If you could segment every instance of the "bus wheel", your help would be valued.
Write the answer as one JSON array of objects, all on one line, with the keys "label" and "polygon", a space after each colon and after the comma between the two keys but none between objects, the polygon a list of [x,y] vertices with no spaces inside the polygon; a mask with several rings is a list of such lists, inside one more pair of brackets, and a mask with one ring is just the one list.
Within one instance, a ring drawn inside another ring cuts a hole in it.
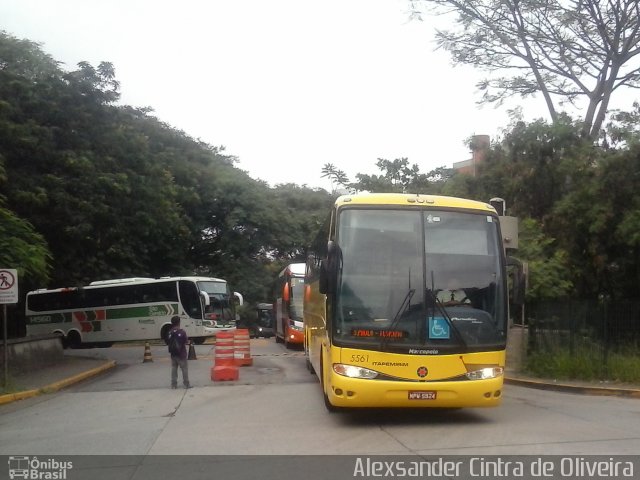
[{"label": "bus wheel", "polygon": [[69,332],[66,338],[66,342],[69,348],[73,349],[77,349],[80,348],[81,344],[81,338],[78,332],[74,331],[70,331],[72,332]]},{"label": "bus wheel", "polygon": [[66,339],[63,333],[59,332],[54,333],[57,335],[63,350],[67,348],[68,348],[67,340]]},{"label": "bus wheel", "polygon": [[310,360],[310,356],[306,341],[306,339],[305,338],[304,349],[305,361],[307,370],[312,374],[316,374],[312,364]]},{"label": "bus wheel", "polygon": [[307,355],[306,362],[306,366],[310,374],[315,374],[315,371],[313,366],[308,357]]},{"label": "bus wheel", "polygon": [[342,408],[332,405],[330,401],[326,392],[326,388],[324,376],[324,360],[325,359],[321,358],[321,374],[320,376],[323,395],[324,399],[324,403],[327,410],[332,413],[339,412]]},{"label": "bus wheel", "polygon": [[168,344],[168,340],[167,339],[169,330],[172,328],[170,325],[164,325],[161,330],[161,340],[164,341],[165,344]]},{"label": "bus wheel", "polygon": [[206,339],[206,337],[198,337],[193,339],[194,344],[199,345],[201,345],[205,343]]}]

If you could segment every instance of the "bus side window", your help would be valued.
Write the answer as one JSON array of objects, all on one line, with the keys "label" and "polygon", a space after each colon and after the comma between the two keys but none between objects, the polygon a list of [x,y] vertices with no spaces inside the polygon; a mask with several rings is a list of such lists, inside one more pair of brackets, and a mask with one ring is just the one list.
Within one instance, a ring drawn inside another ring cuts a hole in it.
[{"label": "bus side window", "polygon": [[195,284],[191,282],[181,280],[179,283],[179,293],[181,302],[189,317],[201,319],[203,314],[202,311],[202,306],[200,301],[200,297]]}]

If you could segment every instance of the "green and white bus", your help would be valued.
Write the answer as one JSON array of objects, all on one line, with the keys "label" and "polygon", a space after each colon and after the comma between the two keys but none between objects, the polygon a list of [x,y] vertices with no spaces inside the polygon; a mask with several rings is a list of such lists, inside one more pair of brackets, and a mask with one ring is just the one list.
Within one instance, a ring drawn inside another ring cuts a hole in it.
[{"label": "green and white bus", "polygon": [[57,334],[62,337],[64,345],[76,348],[85,345],[107,346],[119,341],[166,339],[167,332],[171,327],[170,318],[175,315],[181,316],[181,326],[195,343],[202,343],[222,328],[233,328],[235,324],[235,305],[234,296],[225,280],[211,277],[164,277],[159,279],[145,278],[131,278],[91,282],[88,286],[52,289],[42,289],[29,292],[26,297],[26,309],[27,335]]}]

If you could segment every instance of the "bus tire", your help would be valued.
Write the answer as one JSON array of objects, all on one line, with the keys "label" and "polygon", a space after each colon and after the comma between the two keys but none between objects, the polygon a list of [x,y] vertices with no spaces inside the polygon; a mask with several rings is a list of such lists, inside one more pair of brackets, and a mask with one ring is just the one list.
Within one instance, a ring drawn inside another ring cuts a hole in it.
[{"label": "bus tire", "polygon": [[320,377],[322,390],[324,401],[325,406],[328,412],[333,413],[338,412],[342,410],[341,408],[333,405],[330,401],[326,392],[326,388],[324,372],[324,360],[322,356],[320,365],[321,369],[321,373]]},{"label": "bus tire", "polygon": [[162,327],[160,336],[162,341],[166,344],[168,344],[168,333],[172,326],[168,324]]},{"label": "bus tire", "polygon": [[66,343],[70,349],[76,349],[80,348],[82,343],[80,335],[77,331],[74,330],[69,332],[68,333],[66,337]]},{"label": "bus tire", "polygon": [[307,355],[306,362],[306,366],[310,374],[315,374],[315,370],[308,356]]},{"label": "bus tire", "polygon": [[312,374],[315,374],[315,370],[310,360],[310,356],[306,340],[306,338],[303,346],[304,348],[305,361],[307,370]]},{"label": "bus tire", "polygon": [[207,337],[197,337],[193,339],[193,343],[197,345],[201,345],[205,343]]},{"label": "bus tire", "polygon": [[55,335],[57,335],[63,350],[67,348],[68,348],[67,340],[62,332],[56,331],[58,332],[54,332]]}]

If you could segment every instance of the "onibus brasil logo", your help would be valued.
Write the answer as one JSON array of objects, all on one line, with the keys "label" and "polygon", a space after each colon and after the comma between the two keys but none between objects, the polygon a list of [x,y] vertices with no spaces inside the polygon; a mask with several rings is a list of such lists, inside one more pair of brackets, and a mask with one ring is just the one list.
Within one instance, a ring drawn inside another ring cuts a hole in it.
[{"label": "onibus brasil logo", "polygon": [[43,459],[38,459],[38,457],[20,456],[9,456],[8,462],[9,476],[12,480],[18,478],[34,480],[63,480],[67,479],[67,471],[73,468],[72,462],[68,461],[59,461],[51,458]]}]

